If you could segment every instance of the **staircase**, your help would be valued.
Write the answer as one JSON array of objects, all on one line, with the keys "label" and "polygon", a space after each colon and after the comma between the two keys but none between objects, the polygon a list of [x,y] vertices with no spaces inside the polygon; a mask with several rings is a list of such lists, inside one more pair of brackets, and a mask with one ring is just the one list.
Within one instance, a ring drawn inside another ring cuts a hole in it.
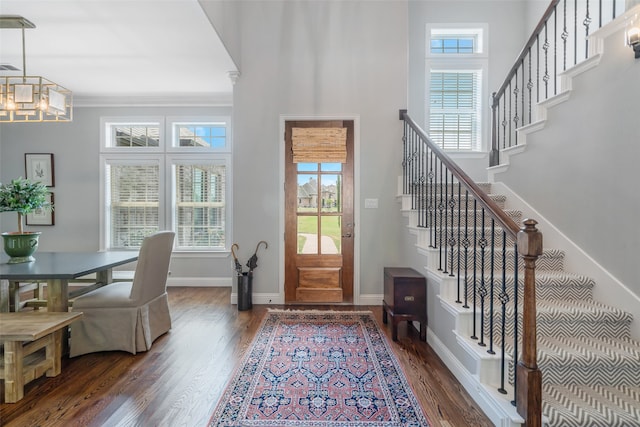
[{"label": "staircase", "polygon": [[[399,118],[405,122],[403,141],[403,173],[397,189],[409,231],[404,247],[424,257],[407,256],[410,266],[426,272],[429,322],[428,342],[496,426],[542,425],[553,427],[640,427],[640,359],[639,324],[632,315],[640,313],[640,299],[512,191],[506,182],[562,219],[567,230],[574,224],[565,217],[590,206],[595,197],[603,197],[600,206],[611,206],[612,190],[579,197],[557,188],[559,183],[578,182],[588,189],[602,172],[604,162],[600,156],[586,157],[591,163],[577,167],[569,178],[561,166],[575,161],[577,152],[590,144],[600,147],[620,126],[616,115],[589,117],[583,105],[614,105],[618,97],[604,98],[600,88],[622,70],[629,71],[633,84],[619,87],[611,94],[637,93],[637,80],[625,46],[620,45],[627,29],[640,22],[640,5],[621,14],[625,5],[553,0],[499,90],[492,95],[492,152],[487,184],[477,184],[402,110]],[[620,233],[608,226],[571,229],[579,234],[597,231],[611,241],[636,241],[628,226]],[[566,23],[583,21],[586,35]],[[633,141],[622,136],[619,153],[626,161],[624,144]],[[629,163],[611,161],[606,164],[617,177],[616,166]],[[547,114],[553,108],[560,120],[547,120]],[[582,84],[587,91],[571,93]],[[563,200],[573,200],[569,208]],[[586,95],[594,96],[585,104]]]},{"label": "staircase", "polygon": [[[631,314],[595,301],[593,297],[594,280],[577,272],[569,272],[564,269],[564,251],[547,247],[536,263],[538,365],[543,375],[543,418],[549,427],[640,427],[640,342],[632,339],[630,334]],[[456,313],[454,334],[461,340],[469,341],[461,346],[472,353],[478,353],[477,342],[490,340],[468,340],[471,319],[462,307],[462,299],[449,273],[443,273],[436,261],[438,250],[426,244],[433,234],[436,241],[440,241],[439,231],[417,226],[420,209],[411,209],[411,195],[401,195],[403,213],[408,218],[410,234],[417,236],[417,251],[427,257],[426,265],[430,286],[439,290],[439,300],[447,312]],[[484,355],[477,375],[488,388],[497,383],[498,370],[491,366],[495,361],[492,357]],[[458,269],[459,258],[455,251],[450,270],[467,278],[469,289],[473,289],[473,271],[464,272],[464,264]],[[506,291],[514,299],[514,264],[506,257]],[[506,339],[503,344],[496,328],[494,333],[495,353],[505,349],[505,354],[513,354],[513,343]],[[496,291],[492,311],[486,301],[483,313],[485,324],[489,325],[489,318],[498,316],[500,305]],[[509,203],[504,195],[491,194],[491,184],[479,184],[503,208]],[[482,221],[462,220],[460,235],[474,235],[473,224]],[[519,210],[503,209],[517,223],[522,223],[523,215]],[[514,364],[511,358],[508,367],[509,393],[512,393]],[[519,263],[518,281],[521,296],[523,288],[523,263]],[[476,259],[475,284],[481,276],[480,260]],[[482,214],[473,210],[461,218],[477,218]],[[513,319],[515,309],[507,309],[506,319]],[[499,394],[486,393],[485,399],[499,399]],[[496,252],[497,270],[501,269],[501,254]],[[507,405],[511,397],[507,394],[499,405]],[[465,299],[472,302],[474,294],[468,294]],[[476,285],[476,302],[481,299]],[[485,277],[485,282],[489,283],[490,277]],[[484,264],[490,260],[485,256]]]}]

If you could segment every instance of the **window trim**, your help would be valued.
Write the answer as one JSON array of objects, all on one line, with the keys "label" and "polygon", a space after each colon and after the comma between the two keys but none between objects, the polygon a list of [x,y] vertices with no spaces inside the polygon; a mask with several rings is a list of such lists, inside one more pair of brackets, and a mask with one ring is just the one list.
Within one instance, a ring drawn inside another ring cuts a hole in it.
[{"label": "window trim", "polygon": [[[489,54],[488,33],[488,24],[484,23],[427,23],[425,37],[426,38],[425,55],[428,58],[456,57],[461,58],[488,58]],[[471,35],[476,37],[478,42],[479,50],[473,53],[431,53],[431,37],[433,33],[438,33],[453,36],[458,35],[469,36]]]},{"label": "window trim", "polygon": [[[135,154],[156,152],[161,153],[165,151],[164,143],[166,139],[165,130],[164,117],[160,116],[143,116],[121,117],[101,117],[100,122],[100,144],[101,152],[116,152],[137,153]],[[159,143],[158,147],[120,147],[109,145],[112,140],[111,133],[112,126],[117,125],[157,125],[159,130]]]},{"label": "window trim", "polygon": [[[481,152],[483,151],[482,143],[485,132],[484,119],[482,90],[479,95],[476,97],[480,105],[477,110],[479,117],[476,119],[478,128],[477,137],[477,141],[472,143],[472,148],[468,150],[454,150],[446,149],[445,151],[449,153],[456,152],[462,153]],[[465,72],[480,73],[479,84],[482,86],[486,77],[483,68],[471,66],[470,64],[464,64],[464,66],[458,66],[454,68],[442,68],[430,69],[427,76],[427,88],[431,88],[431,77],[433,73],[460,73]],[[429,130],[431,126],[431,99],[429,94],[429,97],[426,101],[427,121],[428,125],[425,129]],[[440,147],[444,149],[444,146]]]},{"label": "window trim", "polygon": [[[429,129],[431,113],[430,98],[431,72],[454,71],[480,70],[481,75],[479,101],[480,101],[478,122],[480,127],[478,134],[478,141],[475,147],[470,150],[447,150],[447,153],[453,153],[461,155],[468,153],[471,157],[476,154],[488,152],[490,146],[488,121],[489,117],[488,76],[488,23],[428,23],[425,27],[426,31],[425,36],[425,79],[424,116],[425,129]],[[453,35],[458,34],[465,35],[478,34],[479,45],[479,51],[473,54],[465,53],[431,53],[430,49],[431,43],[431,37],[434,32]]]},{"label": "window trim", "polygon": [[[195,117],[173,116],[166,117],[166,126],[165,133],[167,136],[167,152],[185,153],[187,151],[190,153],[198,152],[227,153],[231,153],[231,141],[230,137],[231,131],[231,127],[230,118],[215,116],[217,117],[207,117],[199,116]],[[172,143],[175,139],[175,125],[182,125],[180,124],[197,125],[217,125],[224,124],[226,131],[226,143],[225,147],[220,149],[213,147],[184,147],[176,146]]]},{"label": "window trim", "polygon": [[225,244],[224,248],[216,249],[210,247],[206,248],[192,247],[193,248],[178,247],[178,238],[174,243],[174,248],[177,252],[186,253],[193,253],[206,252],[215,253],[229,251],[231,245],[230,240],[232,215],[231,212],[232,207],[231,190],[231,168],[232,160],[230,154],[220,155],[199,155],[180,153],[182,154],[167,155],[165,159],[166,163],[165,170],[168,176],[165,182],[168,184],[166,192],[165,214],[168,222],[171,226],[171,229],[177,231],[177,216],[174,215],[176,207],[176,197],[177,191],[175,187],[175,165],[180,164],[191,165],[208,163],[225,166],[225,199],[224,203],[225,227]]},{"label": "window trim", "polygon": [[[177,160],[195,163],[209,163],[224,164],[226,169],[225,188],[225,246],[218,248],[178,248],[175,241],[173,251],[178,255],[200,254],[204,256],[229,253],[233,237],[233,193],[233,176],[231,116],[207,116],[106,116],[100,118],[99,193],[99,212],[100,232],[99,240],[101,250],[110,250],[110,236],[106,197],[108,190],[106,172],[108,164],[159,164],[159,204],[158,219],[160,228],[175,230],[174,199],[173,166]],[[226,146],[224,150],[206,147],[171,147],[173,123],[180,124],[215,124],[226,123]],[[149,124],[159,124],[160,143],[158,147],[118,147],[108,146],[108,127],[119,124],[126,125]]]}]

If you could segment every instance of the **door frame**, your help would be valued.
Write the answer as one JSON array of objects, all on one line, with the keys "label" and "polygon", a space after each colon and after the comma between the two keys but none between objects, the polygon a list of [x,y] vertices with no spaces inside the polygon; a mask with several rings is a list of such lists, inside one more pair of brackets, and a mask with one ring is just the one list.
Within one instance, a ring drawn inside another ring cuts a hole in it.
[{"label": "door frame", "polygon": [[353,275],[353,305],[360,305],[360,207],[359,203],[360,197],[360,115],[340,115],[318,116],[296,115],[280,115],[279,132],[279,160],[278,164],[279,172],[279,252],[278,256],[279,268],[278,279],[279,283],[278,287],[279,299],[278,304],[285,304],[285,242],[284,238],[285,234],[285,126],[285,121],[313,121],[336,120],[351,120],[354,124],[353,170],[354,240]]}]

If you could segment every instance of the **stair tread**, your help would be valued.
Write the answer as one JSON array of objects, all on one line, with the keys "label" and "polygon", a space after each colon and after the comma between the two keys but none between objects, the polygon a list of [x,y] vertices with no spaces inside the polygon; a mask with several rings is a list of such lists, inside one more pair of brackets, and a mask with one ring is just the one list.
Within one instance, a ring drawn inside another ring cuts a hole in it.
[{"label": "stair tread", "polygon": [[[640,427],[640,341],[630,338],[630,325],[633,319],[632,314],[593,300],[594,279],[578,273],[564,271],[565,252],[559,249],[545,248],[536,265],[537,318],[538,324],[537,363],[543,373],[543,413],[549,425],[555,427]],[[512,300],[505,306],[507,318],[513,318],[515,250],[514,238],[509,235],[503,251],[503,229],[495,222],[492,235],[491,220],[482,215],[482,209],[474,209],[472,198],[466,198],[464,193],[451,195],[451,187],[447,187],[448,195],[435,199],[436,207],[453,199],[455,212],[451,217],[448,204],[441,219],[436,208],[436,221],[429,230],[429,240],[421,234],[420,244],[442,244],[445,250],[444,263],[432,268],[448,269],[463,278],[458,281],[458,292],[469,292],[469,300],[486,291],[485,308],[494,307],[494,312],[485,311],[483,319],[488,320],[488,316],[501,316],[503,307],[499,299]],[[473,271],[473,255],[463,261],[465,243],[470,253],[480,248],[479,241],[483,235],[488,245],[482,257],[476,256],[477,271]],[[521,259],[518,263],[518,316],[522,315],[524,264]],[[514,328],[512,323],[506,329],[507,336],[503,344],[506,354],[514,355],[514,348],[508,335]],[[519,223],[524,214],[520,209],[503,209],[506,214]],[[488,197],[503,206],[507,199],[506,195],[490,193]],[[508,296],[502,295],[502,265],[507,269],[504,280]],[[500,345],[502,331],[492,330],[495,345]],[[509,377],[512,382],[515,359],[509,362]],[[489,286],[491,282],[490,264],[495,267],[492,290]],[[465,287],[463,282],[472,283],[475,274],[476,287]],[[458,216],[458,206],[469,209]],[[489,249],[493,240],[496,246],[492,255]],[[418,202],[424,203],[430,198],[422,197]],[[493,290],[494,301],[487,303]],[[449,244],[455,245],[453,256]],[[489,187],[484,184],[483,189],[490,192]],[[480,259],[484,260],[484,267],[480,267]],[[481,289],[481,281],[487,286]]]},{"label": "stair tread", "polygon": [[594,300],[537,300],[537,319],[556,321],[562,320],[581,321],[605,321],[609,322],[618,321],[625,322],[630,324],[633,318],[631,314],[622,310],[602,303]]},{"label": "stair tread", "polygon": [[626,365],[636,366],[640,357],[640,342],[632,339],[626,339],[582,337],[552,337],[540,336],[538,340],[538,364],[544,372],[544,366],[571,364],[575,366],[588,366],[613,364],[617,366]]},{"label": "stair tread", "polygon": [[549,425],[568,427],[640,427],[640,387],[588,385],[582,384],[573,385],[543,384],[543,415],[548,418]]}]

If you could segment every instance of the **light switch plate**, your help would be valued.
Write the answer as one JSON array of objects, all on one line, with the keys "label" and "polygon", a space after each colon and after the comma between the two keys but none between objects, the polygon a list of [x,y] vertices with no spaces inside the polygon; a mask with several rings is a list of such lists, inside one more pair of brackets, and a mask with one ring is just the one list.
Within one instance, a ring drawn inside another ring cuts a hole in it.
[{"label": "light switch plate", "polygon": [[374,199],[365,199],[365,202],[364,207],[367,209],[377,209],[378,207],[378,199],[376,198]]}]

